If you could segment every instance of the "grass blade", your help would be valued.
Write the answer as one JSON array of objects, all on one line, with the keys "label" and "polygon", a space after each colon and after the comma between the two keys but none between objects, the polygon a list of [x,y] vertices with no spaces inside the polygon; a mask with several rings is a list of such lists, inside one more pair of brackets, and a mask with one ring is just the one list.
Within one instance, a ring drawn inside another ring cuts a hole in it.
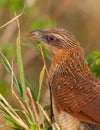
[{"label": "grass blade", "polygon": [[[0,52],[0,59],[2,62],[8,73],[11,75],[13,70],[12,69],[12,68],[6,57],[4,56],[2,52]],[[13,71],[13,83],[16,88],[18,91],[21,96],[21,89],[15,75]]]},{"label": "grass blade", "polygon": [[23,67],[22,59],[21,52],[20,37],[20,27],[18,19],[17,20],[18,30],[18,34],[16,42],[16,46],[17,60],[18,66],[20,81],[22,89],[22,97],[25,101],[26,97],[26,93],[25,82],[24,74]]},{"label": "grass blade", "polygon": [[45,66],[43,66],[43,67],[40,74],[39,81],[39,90],[37,98],[37,102],[39,102],[41,92],[43,80],[45,71]]}]

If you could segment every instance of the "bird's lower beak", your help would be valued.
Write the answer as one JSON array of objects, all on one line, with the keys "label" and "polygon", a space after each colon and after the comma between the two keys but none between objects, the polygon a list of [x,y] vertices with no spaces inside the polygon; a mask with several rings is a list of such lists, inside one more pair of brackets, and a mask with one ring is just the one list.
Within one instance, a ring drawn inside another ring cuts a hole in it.
[{"label": "bird's lower beak", "polygon": [[40,30],[36,30],[31,32],[28,34],[28,37],[39,38],[41,37],[41,31]]}]

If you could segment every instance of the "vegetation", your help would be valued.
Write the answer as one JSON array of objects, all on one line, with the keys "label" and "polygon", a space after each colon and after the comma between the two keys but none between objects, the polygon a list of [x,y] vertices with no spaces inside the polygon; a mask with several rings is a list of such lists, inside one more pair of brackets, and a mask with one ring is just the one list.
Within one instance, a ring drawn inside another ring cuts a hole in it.
[{"label": "vegetation", "polygon": [[95,76],[99,78],[100,76],[100,52],[94,51],[93,53],[87,56],[87,58],[88,64],[92,72],[93,72]]},{"label": "vegetation", "polygon": [[[0,54],[0,59],[8,73],[11,75],[11,91],[13,96],[15,97],[16,101],[19,105],[20,109],[16,109],[11,106],[3,96],[4,95],[0,94],[0,111],[5,118],[7,119],[9,126],[10,127],[14,129],[22,130],[23,129],[28,130],[32,130],[39,129],[37,130],[43,129],[48,129],[49,126],[50,128],[51,123],[49,118],[46,113],[41,106],[39,100],[40,102],[40,97],[42,85],[44,75],[46,66],[44,64],[43,68],[40,73],[39,84],[39,91],[37,96],[35,100],[34,97],[35,97],[34,92],[32,93],[31,94],[31,90],[29,87],[33,88],[32,87],[28,82],[28,81],[25,80],[23,66],[21,55],[20,35],[20,26],[18,20],[17,21],[19,30],[18,32],[18,36],[16,42],[16,47],[17,59],[19,74],[20,80],[18,81],[13,71],[13,66],[11,66],[7,59],[1,51]],[[44,118],[45,116],[46,120],[48,123],[49,124],[47,128],[45,126],[45,122]],[[16,87],[16,89],[18,92],[17,94],[14,90],[14,87]],[[38,113],[39,111],[39,115]],[[40,127],[41,125],[41,129]]]},{"label": "vegetation", "polygon": [[[18,34],[16,42],[16,46],[17,60],[18,67],[20,80],[18,81],[15,74],[14,73],[13,69],[13,65],[12,63],[12,67],[9,62],[2,52],[0,52],[0,59],[8,73],[11,75],[11,91],[12,95],[16,98],[16,103],[18,103],[20,108],[18,109],[15,108],[11,106],[3,96],[4,95],[0,94],[0,111],[2,114],[6,119],[8,123],[8,126],[14,129],[23,130],[23,129],[28,130],[38,130],[42,129],[45,130],[52,129],[51,126],[52,126],[51,123],[49,116],[46,114],[45,110],[48,110],[46,106],[44,110],[40,103],[40,98],[42,86],[45,70],[47,69],[43,55],[42,48],[40,49],[44,63],[44,65],[40,73],[39,80],[39,89],[38,94],[36,97],[34,91],[32,93],[31,90],[32,86],[29,83],[26,79],[25,79],[23,66],[21,53],[20,36],[20,27],[18,19],[17,18],[18,30]],[[94,74],[99,77],[100,75],[100,53],[98,52],[93,52],[91,55],[87,56],[87,60],[90,67]],[[47,56],[47,51],[46,54],[44,49],[44,56],[48,57]],[[18,93],[17,94],[13,87],[16,87],[16,89]],[[61,129],[58,127],[57,125],[57,129]],[[35,97],[37,98],[34,98]],[[56,125],[55,126],[56,128]]]},{"label": "vegetation", "polygon": [[[37,9],[34,5],[30,6],[26,4],[24,10],[23,7],[24,1],[18,0],[0,0],[0,6],[1,8],[8,7],[9,9],[9,14],[7,17],[8,20],[8,17],[13,17],[15,10],[17,15],[23,8],[24,12],[23,17],[24,20],[19,23],[17,16],[16,17],[17,24],[16,28],[18,28],[17,37],[17,38],[13,39],[14,43],[16,39],[16,44],[12,44],[10,40],[10,42],[2,43],[2,40],[0,45],[4,44],[0,51],[0,63],[1,71],[2,75],[0,75],[1,80],[0,81],[0,112],[6,119],[6,125],[1,124],[0,128],[5,128],[7,124],[7,126],[13,129],[22,130],[41,130],[39,129],[45,130],[49,130],[53,129],[50,127],[54,127],[54,128],[59,130],[60,128],[55,124],[52,126],[50,119],[50,115],[46,113],[51,109],[49,105],[43,108],[40,101],[41,101],[41,93],[43,85],[43,81],[45,73],[48,75],[46,64],[44,58],[44,57],[49,60],[50,60],[50,56],[46,50],[42,45],[42,44],[38,42],[40,49],[32,44],[29,43],[23,40],[24,42],[21,41],[21,34],[24,32],[21,32],[20,25],[21,22],[24,23],[24,26],[27,26],[32,29],[39,29],[47,27],[51,27],[56,25],[55,21],[51,20],[50,18],[38,17],[37,10]],[[37,94],[34,87],[34,83],[31,84],[29,80],[28,81],[25,75],[25,70],[23,66],[22,57],[22,46],[31,48],[32,50],[33,48],[35,52],[41,52],[41,55],[44,63],[42,68],[40,72],[38,84],[38,91]],[[100,77],[100,52],[96,51],[86,57],[89,66],[95,76]],[[4,95],[8,95],[10,94],[15,99],[15,103],[13,105],[8,102],[10,101],[7,101],[7,97]],[[15,63],[13,59],[17,59],[18,73],[19,74],[15,74],[15,70],[14,67]],[[24,21],[27,17],[27,15],[31,17],[34,15],[34,19],[29,19],[27,22],[31,23],[29,24],[28,24]],[[10,76],[10,87],[7,86],[9,86],[8,73]],[[1,22],[0,20],[1,24],[4,24]],[[1,30],[4,28],[0,28]]]}]

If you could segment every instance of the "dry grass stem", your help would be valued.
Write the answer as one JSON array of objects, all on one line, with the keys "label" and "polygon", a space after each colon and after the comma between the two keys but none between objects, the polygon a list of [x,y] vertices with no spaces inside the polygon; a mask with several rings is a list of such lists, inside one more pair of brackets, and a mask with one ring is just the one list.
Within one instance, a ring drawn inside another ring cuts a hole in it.
[{"label": "dry grass stem", "polygon": [[[49,75],[46,64],[45,59],[43,53],[41,45],[40,47],[39,45],[40,51],[42,58],[45,68],[48,79],[49,79]],[[50,121],[50,119],[42,108],[40,105],[40,109],[41,109],[44,115],[50,124],[51,124],[51,123],[52,117]],[[50,100],[51,103],[50,103],[52,107],[52,95],[50,85],[49,87],[50,94],[50,98],[51,102]],[[52,114],[52,110],[51,108],[51,112]],[[44,111],[44,112],[43,112],[43,111]]]},{"label": "dry grass stem", "polygon": [[49,79],[49,74],[47,68],[45,60],[42,49],[42,48],[39,44],[40,51],[42,58],[46,71],[47,76]]},{"label": "dry grass stem", "polygon": [[52,129],[55,130],[61,130],[57,123],[56,122],[52,124]]},{"label": "dry grass stem", "polygon": [[5,45],[10,41],[10,38],[11,40],[13,36],[14,37],[16,29],[17,29],[17,26],[16,21],[14,21],[8,25],[7,26],[3,33],[2,35],[1,33],[0,39],[0,43],[1,41],[0,46],[1,48]]},{"label": "dry grass stem", "polygon": [[43,114],[51,126],[51,124],[52,124],[50,119],[47,114],[42,107],[41,104],[38,103],[38,105],[43,113]]},{"label": "dry grass stem", "polygon": [[22,102],[20,98],[18,96],[13,90],[12,93],[17,100],[21,108],[28,114],[28,112],[25,107],[25,106]]},{"label": "dry grass stem", "polygon": [[37,130],[41,130],[40,127],[40,122],[38,114],[36,107],[35,102],[32,96],[30,89],[27,87],[27,91],[26,89],[28,100],[29,98],[29,103],[33,113],[36,123]]},{"label": "dry grass stem", "polygon": [[[23,120],[21,120],[20,116],[19,118],[14,115],[8,108],[5,104],[4,106],[4,103],[0,102],[0,105],[11,117],[19,124],[26,130],[30,130],[26,124],[25,126],[25,122],[24,124]],[[1,95],[1,97],[2,97],[2,96]]]},{"label": "dry grass stem", "polygon": [[13,60],[12,62],[12,66],[11,69],[12,67],[11,72],[11,91],[14,96],[17,100],[21,108],[28,114],[28,113],[24,105],[21,100],[15,92],[13,86],[14,82],[13,84],[13,78],[14,74],[13,69]]},{"label": "dry grass stem", "polygon": [[0,29],[6,26],[17,19],[23,14],[24,10],[23,8],[23,10],[20,14],[16,16],[5,24],[1,26],[0,25]]}]

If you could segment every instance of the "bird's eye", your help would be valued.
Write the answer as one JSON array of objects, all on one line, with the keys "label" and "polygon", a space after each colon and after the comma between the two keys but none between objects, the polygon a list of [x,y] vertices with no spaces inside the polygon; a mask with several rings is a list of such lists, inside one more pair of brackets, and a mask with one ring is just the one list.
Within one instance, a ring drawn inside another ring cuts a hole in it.
[{"label": "bird's eye", "polygon": [[56,37],[52,36],[48,36],[46,37],[47,41],[52,42],[56,41],[58,39]]}]

